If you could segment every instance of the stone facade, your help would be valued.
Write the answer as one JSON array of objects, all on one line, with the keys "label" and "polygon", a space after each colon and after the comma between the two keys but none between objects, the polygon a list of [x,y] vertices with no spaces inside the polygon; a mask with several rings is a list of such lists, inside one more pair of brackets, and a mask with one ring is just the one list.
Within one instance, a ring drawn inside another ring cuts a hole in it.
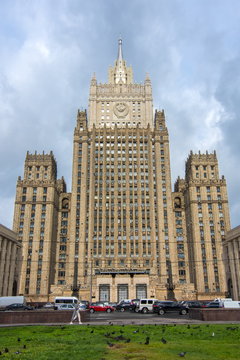
[{"label": "stone facade", "polygon": [[19,277],[21,265],[21,244],[17,240],[17,234],[11,230],[4,226],[0,224],[0,296],[12,296],[17,295],[18,291],[19,283]]},{"label": "stone facade", "polygon": [[31,154],[27,153],[25,163],[24,174],[24,178],[19,177],[17,183],[14,219],[14,229],[18,234],[18,240],[22,243],[23,259],[21,271],[19,293],[26,295],[30,302],[38,301],[39,295],[43,302],[48,300],[50,290],[50,286],[54,281],[55,271],[54,267],[56,256],[58,215],[60,194],[66,191],[64,179],[57,180],[57,165],[52,153],[48,154]]},{"label": "stone facade", "polygon": [[223,244],[224,250],[224,256],[227,272],[228,295],[230,297],[234,300],[240,300],[240,225],[228,231],[226,235],[226,239]]},{"label": "stone facade", "polygon": [[216,153],[194,154],[191,152],[186,163],[186,170],[185,181],[178,179],[175,185],[175,189],[184,195],[185,207],[187,241],[189,252],[189,259],[190,279],[195,285],[197,297],[199,299],[222,297],[226,294],[226,276],[223,258],[223,249],[222,245],[225,239],[226,233],[230,228],[230,223],[226,182],[224,177],[219,178],[218,163]]},{"label": "stone facade", "polygon": [[91,81],[88,112],[79,111],[74,132],[73,147],[72,193],[66,193],[64,180],[56,180],[56,165],[53,155],[26,155],[24,180],[18,180],[14,228],[23,244],[24,260],[21,279],[21,289],[30,299],[51,300],[57,295],[76,295],[83,299],[118,301],[124,298],[152,297],[162,299],[200,299],[225,296],[226,284],[222,256],[222,243],[226,232],[230,228],[225,178],[219,178],[216,154],[190,154],[186,164],[186,179],[178,179],[172,193],[169,140],[164,111],[153,112],[151,82],[147,74],[143,85],[134,83],[132,69],[127,67],[122,55],[122,43],[119,39],[118,57],[114,66],[109,69],[109,83],[99,85],[94,75]]}]

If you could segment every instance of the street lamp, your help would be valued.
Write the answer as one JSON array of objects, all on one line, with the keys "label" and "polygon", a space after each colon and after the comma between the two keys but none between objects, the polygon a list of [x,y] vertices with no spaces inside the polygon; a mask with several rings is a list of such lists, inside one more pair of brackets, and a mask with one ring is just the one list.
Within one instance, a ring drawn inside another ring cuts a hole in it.
[{"label": "street lamp", "polygon": [[90,298],[89,300],[91,305],[92,301],[92,250],[91,248],[90,255]]}]

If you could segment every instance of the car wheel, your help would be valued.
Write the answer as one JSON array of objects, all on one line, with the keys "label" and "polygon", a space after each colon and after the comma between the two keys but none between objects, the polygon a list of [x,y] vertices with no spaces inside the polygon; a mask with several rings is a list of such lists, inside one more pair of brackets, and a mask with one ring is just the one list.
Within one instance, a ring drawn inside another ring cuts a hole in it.
[{"label": "car wheel", "polygon": [[142,313],[147,314],[148,313],[148,309],[145,307],[142,309]]},{"label": "car wheel", "polygon": [[111,313],[112,310],[108,308],[106,311],[107,313]]},{"label": "car wheel", "polygon": [[137,309],[136,307],[134,310],[135,313],[138,313],[139,311],[138,307]]},{"label": "car wheel", "polygon": [[120,310],[122,312],[126,311],[124,310],[126,309],[122,307]]},{"label": "car wheel", "polygon": [[164,315],[165,314],[165,310],[163,309],[161,309],[158,311],[158,315]]},{"label": "car wheel", "polygon": [[94,313],[96,311],[93,309],[88,310],[91,312],[89,313]]},{"label": "car wheel", "polygon": [[182,315],[186,315],[187,314],[187,310],[186,309],[182,309],[184,310],[181,310],[180,314]]}]

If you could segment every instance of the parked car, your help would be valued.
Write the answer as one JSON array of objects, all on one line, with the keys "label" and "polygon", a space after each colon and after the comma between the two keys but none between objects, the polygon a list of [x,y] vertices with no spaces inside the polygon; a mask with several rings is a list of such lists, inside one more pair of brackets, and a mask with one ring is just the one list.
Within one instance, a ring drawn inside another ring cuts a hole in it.
[{"label": "parked car", "polygon": [[139,310],[140,299],[133,299],[131,302],[129,310],[131,311],[138,312]]},{"label": "parked car", "polygon": [[133,307],[135,307],[135,305],[133,301],[133,300],[130,299],[126,299],[121,301],[116,305],[116,310],[118,311],[125,312],[123,311],[133,310]]},{"label": "parked car", "polygon": [[5,307],[6,312],[7,311],[12,310],[10,311],[21,310],[31,310],[35,309],[31,306],[22,304],[23,303],[15,303],[10,305],[9,305]]},{"label": "parked car", "polygon": [[208,303],[203,305],[202,307],[205,308],[223,308],[223,306],[220,302],[216,301],[212,301],[214,302],[210,302]]},{"label": "parked car", "polygon": [[177,312],[182,315],[186,315],[188,312],[188,307],[183,304],[180,303],[175,301],[155,301],[155,302],[153,305],[153,312],[158,314],[159,315],[163,315],[167,312]]},{"label": "parked car", "polygon": [[111,306],[116,309],[116,307],[118,303],[116,302],[108,302],[107,305]]},{"label": "parked car", "polygon": [[83,303],[86,307],[86,309],[89,309],[89,305],[90,305],[89,301],[85,300],[81,300],[78,302],[81,302],[79,303],[83,305]]},{"label": "parked car", "polygon": [[138,306],[135,310],[137,312],[148,313],[149,311],[153,311],[153,304],[158,300],[156,299],[150,298],[152,299],[140,299]]},{"label": "parked car", "polygon": [[59,304],[58,310],[75,310],[76,306],[73,304],[61,304],[60,306]]},{"label": "parked car", "polygon": [[181,304],[189,308],[200,308],[205,304],[199,301],[195,301],[191,300],[193,301],[182,301]]},{"label": "parked car", "polygon": [[86,304],[79,303],[79,305],[69,304],[63,304],[59,305],[58,310],[72,310],[72,311],[76,309],[78,307],[80,311],[86,311],[87,309]]},{"label": "parked car", "polygon": [[104,311],[108,313],[109,313],[115,310],[114,307],[107,305],[106,305],[102,302],[95,302],[97,303],[92,303],[89,307],[89,309],[90,313],[94,313],[96,311]]},{"label": "parked car", "polygon": [[54,308],[54,304],[49,302],[45,304],[44,303],[43,308],[49,309],[52,308],[53,309]]},{"label": "parked car", "polygon": [[87,305],[85,303],[81,303],[80,301],[78,308],[79,306],[79,308],[81,311],[85,311],[89,309],[89,305],[87,308]]}]

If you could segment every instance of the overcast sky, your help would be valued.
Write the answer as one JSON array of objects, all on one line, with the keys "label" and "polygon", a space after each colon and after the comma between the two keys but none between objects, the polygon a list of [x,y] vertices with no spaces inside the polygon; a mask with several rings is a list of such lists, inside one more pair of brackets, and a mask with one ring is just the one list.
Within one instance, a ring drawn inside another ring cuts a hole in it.
[{"label": "overcast sky", "polygon": [[190,151],[217,151],[220,172],[227,180],[232,228],[240,224],[240,172],[238,168],[240,151],[240,122],[240,0],[89,0],[0,0],[0,178],[0,223],[11,228],[12,223],[17,176],[22,175],[26,151],[53,151],[58,164],[58,177],[65,176],[68,191],[71,191],[72,145],[77,109],[87,109],[91,75],[95,72],[98,82],[107,82],[107,67],[113,64],[117,55],[117,41],[121,33],[123,41],[123,54],[127,64],[133,67],[135,82],[143,82],[147,71],[152,81],[154,107],[165,111],[170,140],[172,179],[173,185],[178,175],[184,177],[186,159]]}]

